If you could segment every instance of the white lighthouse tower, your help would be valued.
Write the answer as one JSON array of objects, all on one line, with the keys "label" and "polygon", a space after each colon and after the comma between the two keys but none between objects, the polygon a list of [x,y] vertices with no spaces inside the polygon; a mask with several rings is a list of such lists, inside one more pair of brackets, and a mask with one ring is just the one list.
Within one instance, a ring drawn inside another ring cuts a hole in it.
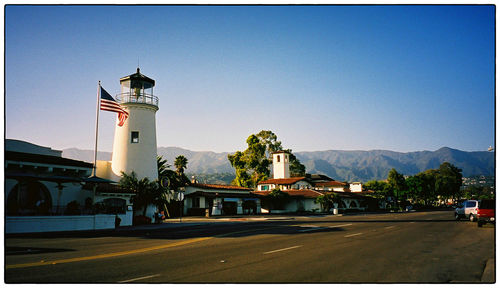
[{"label": "white lighthouse tower", "polygon": [[137,67],[137,72],[133,74],[120,79],[121,89],[121,93],[115,97],[122,107],[129,113],[129,117],[125,121],[122,126],[116,125],[115,130],[111,167],[112,173],[117,176],[121,176],[122,171],[128,174],[135,172],[139,180],[147,177],[151,182],[158,178],[157,161],[157,151],[155,115],[159,108],[158,103],[158,97],[153,95],[154,80],[140,73],[140,69]]}]

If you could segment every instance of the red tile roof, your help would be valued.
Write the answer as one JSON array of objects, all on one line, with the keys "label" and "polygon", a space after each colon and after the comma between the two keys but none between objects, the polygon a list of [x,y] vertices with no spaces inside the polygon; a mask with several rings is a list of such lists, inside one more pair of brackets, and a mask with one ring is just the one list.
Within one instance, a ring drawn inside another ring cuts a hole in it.
[{"label": "red tile roof", "polygon": [[341,186],[342,187],[347,185],[347,183],[336,181],[330,181],[326,182],[318,182],[314,184],[317,187],[337,187]]},{"label": "red tile roof", "polygon": [[215,189],[232,190],[236,190],[251,191],[252,189],[244,187],[235,186],[229,185],[209,184],[194,183],[190,183],[189,186],[198,187],[198,188]]},{"label": "red tile roof", "polygon": [[[282,192],[286,193],[293,197],[295,197],[315,198],[321,195],[323,195],[324,194],[318,191],[307,189],[291,189],[289,190],[283,190]],[[252,193],[264,196],[266,196],[272,191],[253,191]]]},{"label": "red tile roof", "polygon": [[304,177],[292,177],[290,178],[274,179],[270,179],[259,182],[258,185],[265,184],[270,184],[287,185],[293,184],[299,181],[307,179]]}]

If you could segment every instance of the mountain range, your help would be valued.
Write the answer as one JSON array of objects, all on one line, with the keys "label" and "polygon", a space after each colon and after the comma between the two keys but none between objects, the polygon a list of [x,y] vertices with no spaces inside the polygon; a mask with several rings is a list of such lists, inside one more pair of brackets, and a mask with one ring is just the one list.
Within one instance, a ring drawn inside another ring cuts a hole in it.
[{"label": "mountain range", "polygon": [[[308,152],[294,152],[295,156],[306,166],[306,172],[314,174],[324,174],[336,180],[352,182],[357,181],[366,182],[370,180],[381,180],[386,179],[389,171],[393,168],[405,175],[414,175],[425,170],[438,168],[441,163],[448,162],[462,169],[463,176],[483,175],[490,176],[495,175],[495,153],[483,151],[477,152],[468,152],[444,147],[435,151],[423,151],[403,153],[385,150],[356,151],[336,150]],[[162,155],[173,168],[174,159],[180,155],[184,155],[188,160],[186,174],[204,174],[235,173],[227,158],[228,152],[219,153],[207,151],[192,151],[177,147],[158,147],[158,155]],[[89,162],[93,162],[94,152],[90,150],[83,150],[75,148],[63,149],[63,157]],[[98,160],[111,160],[111,152],[98,152]]]}]

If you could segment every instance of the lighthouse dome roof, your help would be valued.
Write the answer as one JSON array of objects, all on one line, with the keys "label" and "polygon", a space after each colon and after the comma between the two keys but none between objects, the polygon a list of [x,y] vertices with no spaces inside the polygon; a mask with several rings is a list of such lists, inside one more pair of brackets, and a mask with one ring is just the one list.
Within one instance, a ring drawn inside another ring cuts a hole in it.
[{"label": "lighthouse dome roof", "polygon": [[128,76],[127,76],[120,78],[120,83],[122,83],[126,81],[135,82],[141,82],[144,84],[144,88],[149,88],[154,86],[156,81],[148,77],[141,73],[140,72],[140,68],[137,68],[137,72]]}]

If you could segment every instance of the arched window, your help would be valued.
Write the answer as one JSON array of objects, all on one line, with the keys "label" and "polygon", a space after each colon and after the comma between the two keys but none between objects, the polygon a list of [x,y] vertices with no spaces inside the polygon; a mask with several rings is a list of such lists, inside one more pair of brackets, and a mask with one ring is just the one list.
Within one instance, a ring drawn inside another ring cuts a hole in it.
[{"label": "arched window", "polygon": [[10,192],[7,199],[7,215],[47,215],[51,213],[52,205],[52,201],[49,190],[42,183],[34,181],[30,181],[28,182],[21,182],[15,185]]}]

